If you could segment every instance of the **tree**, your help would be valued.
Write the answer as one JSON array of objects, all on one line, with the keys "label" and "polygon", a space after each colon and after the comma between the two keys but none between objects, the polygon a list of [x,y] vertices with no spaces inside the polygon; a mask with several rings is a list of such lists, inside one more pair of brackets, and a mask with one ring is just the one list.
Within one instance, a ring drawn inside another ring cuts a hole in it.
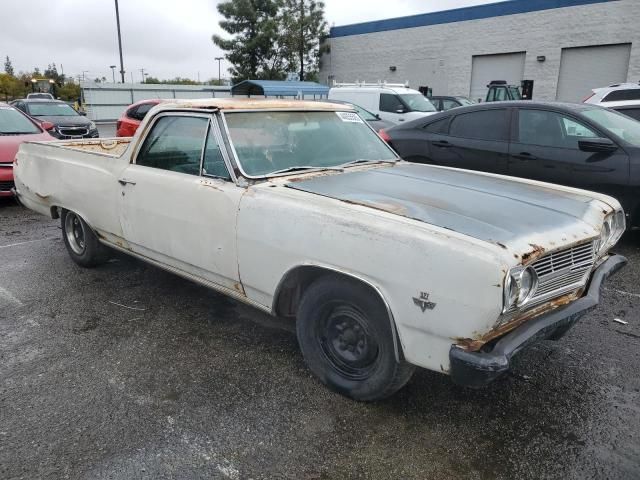
[{"label": "tree", "polygon": [[81,90],[80,85],[69,81],[64,84],[63,86],[59,88],[57,92],[60,99],[67,101],[74,101],[79,98],[81,94]]},{"label": "tree", "polygon": [[10,75],[7,73],[0,73],[0,93],[4,98],[5,102],[11,99],[20,98],[24,96],[28,88],[24,86],[24,83],[12,75]]},{"label": "tree", "polygon": [[10,60],[9,56],[6,56],[6,59],[4,65],[4,70],[6,74],[13,77],[14,75],[14,71],[11,60]]},{"label": "tree", "polygon": [[220,27],[233,37],[227,40],[219,35],[213,35],[212,41],[226,53],[226,58],[232,65],[230,70],[235,82],[247,79],[279,79],[284,78],[283,66],[284,60],[278,44],[279,37],[278,24],[279,0],[228,0],[218,4],[217,9],[225,20],[220,21]]},{"label": "tree", "polygon": [[323,1],[307,0],[282,0],[282,7],[280,16],[281,28],[281,43],[284,48],[284,54],[287,63],[286,67],[288,72],[298,72],[299,80],[303,81],[310,78],[315,78],[319,69],[319,63],[322,52],[322,41],[327,33],[327,23],[324,17],[324,5]]}]

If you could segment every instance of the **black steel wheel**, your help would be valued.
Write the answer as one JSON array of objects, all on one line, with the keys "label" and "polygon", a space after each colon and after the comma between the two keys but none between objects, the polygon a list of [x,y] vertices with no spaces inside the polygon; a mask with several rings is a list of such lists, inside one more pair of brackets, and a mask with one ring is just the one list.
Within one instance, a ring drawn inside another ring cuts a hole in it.
[{"label": "black steel wheel", "polygon": [[404,362],[398,362],[395,356],[393,332],[388,314],[380,297],[369,287],[357,281],[334,276],[325,276],[313,283],[305,292],[298,311],[297,322],[297,333],[299,344],[308,367],[319,379],[333,390],[357,400],[370,401],[384,398],[394,393],[407,383],[413,373],[414,367]]}]

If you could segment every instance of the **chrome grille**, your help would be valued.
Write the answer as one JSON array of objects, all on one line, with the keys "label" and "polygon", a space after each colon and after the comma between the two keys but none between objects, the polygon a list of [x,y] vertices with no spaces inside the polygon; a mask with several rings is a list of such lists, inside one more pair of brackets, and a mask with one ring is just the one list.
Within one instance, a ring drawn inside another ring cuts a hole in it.
[{"label": "chrome grille", "polygon": [[584,285],[595,262],[594,242],[590,242],[567,249],[550,253],[531,264],[538,276],[538,285],[534,294],[527,306],[533,305],[561,295]]},{"label": "chrome grille", "polygon": [[14,182],[12,181],[0,181],[0,191],[4,192],[9,191],[13,188],[15,187]]}]

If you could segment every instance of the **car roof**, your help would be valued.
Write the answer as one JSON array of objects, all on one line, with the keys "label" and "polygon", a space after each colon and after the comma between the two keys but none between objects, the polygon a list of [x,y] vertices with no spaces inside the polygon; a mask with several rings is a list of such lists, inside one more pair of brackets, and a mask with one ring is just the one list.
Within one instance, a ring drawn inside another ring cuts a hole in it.
[{"label": "car roof", "polygon": [[66,104],[68,103],[60,100],[48,98],[25,98],[23,99],[19,99],[19,101],[22,101],[28,103],[62,103]]},{"label": "car roof", "polygon": [[585,104],[558,102],[537,102],[526,100],[518,101],[483,102],[444,111],[432,115],[392,127],[397,130],[406,129],[410,129],[419,124],[424,125],[432,123],[441,119],[456,115],[478,111],[493,109],[510,108],[516,107],[525,108],[538,108],[563,112],[572,111],[577,113],[581,111],[597,108],[603,108],[596,104]]},{"label": "car roof", "polygon": [[299,110],[322,110],[335,111],[354,110],[349,105],[326,102],[328,103],[313,101],[273,99],[226,98],[212,98],[210,99],[202,99],[172,100],[159,104],[158,108],[161,110],[169,110],[179,108],[231,110],[270,110],[277,109],[288,110],[292,109]]}]

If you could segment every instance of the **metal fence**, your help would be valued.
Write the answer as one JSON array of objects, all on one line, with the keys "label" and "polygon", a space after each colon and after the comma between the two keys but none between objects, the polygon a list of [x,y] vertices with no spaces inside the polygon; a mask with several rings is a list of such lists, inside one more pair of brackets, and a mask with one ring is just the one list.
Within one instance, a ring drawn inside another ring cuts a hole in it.
[{"label": "metal fence", "polygon": [[141,100],[158,98],[165,99],[189,99],[231,97],[230,86],[188,85],[141,84],[128,84],[83,82],[81,86],[83,99],[83,105],[89,119],[97,121],[115,121],[129,105]]}]

